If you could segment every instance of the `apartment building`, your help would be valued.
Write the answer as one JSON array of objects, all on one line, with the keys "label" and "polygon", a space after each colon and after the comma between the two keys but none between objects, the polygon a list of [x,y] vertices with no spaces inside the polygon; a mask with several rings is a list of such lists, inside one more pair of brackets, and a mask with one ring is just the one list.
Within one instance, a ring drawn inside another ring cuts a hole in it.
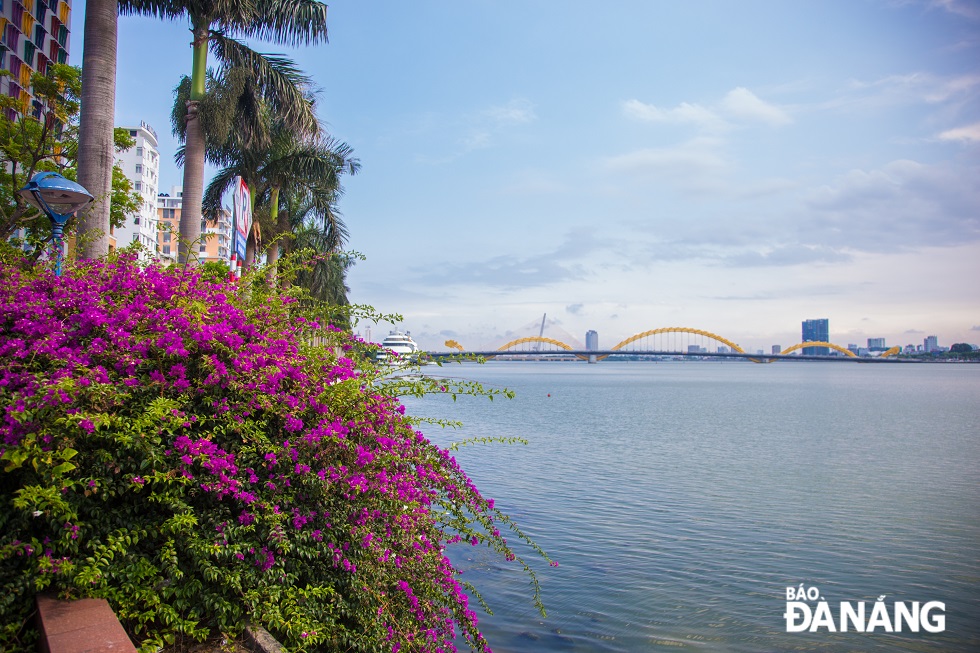
[{"label": "apartment building", "polygon": [[[179,227],[181,214],[182,186],[172,186],[170,193],[160,193],[157,198],[157,214],[160,226],[157,236],[158,254],[162,262],[177,262]],[[230,261],[233,223],[231,211],[224,209],[215,225],[202,220],[201,229],[202,239],[198,246],[199,258],[202,262],[209,261],[221,261],[226,263]]]},{"label": "apartment building", "polygon": [[124,248],[137,241],[141,245],[139,259],[147,262],[158,259],[158,219],[157,196],[160,162],[156,132],[145,121],[136,127],[123,127],[135,141],[135,145],[119,155],[116,162],[133,185],[135,192],[141,197],[140,210],[135,216],[128,216],[125,223],[120,227],[110,229],[110,248]]},{"label": "apartment building", "polygon": [[[68,63],[70,37],[71,0],[0,0],[0,68],[10,71],[10,76],[0,78],[0,93],[18,100],[20,113],[39,117],[43,110],[42,104],[34,97],[30,79],[33,72],[46,73],[49,63]],[[18,111],[12,108],[6,112],[11,120],[15,119]]]}]

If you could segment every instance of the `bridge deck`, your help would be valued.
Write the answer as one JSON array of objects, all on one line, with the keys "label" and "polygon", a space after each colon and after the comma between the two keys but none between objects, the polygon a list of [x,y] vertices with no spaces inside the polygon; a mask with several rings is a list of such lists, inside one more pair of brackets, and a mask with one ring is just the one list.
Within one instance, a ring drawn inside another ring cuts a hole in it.
[{"label": "bridge deck", "polygon": [[869,363],[916,363],[921,361],[914,359],[905,359],[893,357],[881,358],[845,356],[841,355],[769,354],[729,352],[703,352],[628,350],[573,350],[556,349],[552,350],[510,350],[425,352],[426,356],[433,358],[467,358],[509,356],[587,357],[626,356],[661,357],[728,358],[774,361],[784,360],[791,361],[811,361]]}]

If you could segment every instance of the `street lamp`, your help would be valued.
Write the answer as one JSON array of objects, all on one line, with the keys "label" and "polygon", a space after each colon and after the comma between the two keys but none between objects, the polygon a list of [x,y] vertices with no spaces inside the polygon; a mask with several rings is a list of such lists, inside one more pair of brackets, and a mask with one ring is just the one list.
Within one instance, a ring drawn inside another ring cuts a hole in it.
[{"label": "street lamp", "polygon": [[37,174],[18,192],[25,201],[44,212],[51,219],[54,244],[56,251],[55,273],[57,277],[61,275],[62,253],[62,238],[64,226],[70,217],[95,199],[85,188],[55,172],[42,172]]}]

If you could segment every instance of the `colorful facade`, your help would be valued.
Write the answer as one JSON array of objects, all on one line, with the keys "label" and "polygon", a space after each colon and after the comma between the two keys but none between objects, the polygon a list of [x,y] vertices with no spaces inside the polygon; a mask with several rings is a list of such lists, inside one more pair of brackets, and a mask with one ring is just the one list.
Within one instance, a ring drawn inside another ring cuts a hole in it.
[{"label": "colorful facade", "polygon": [[[40,116],[44,107],[33,96],[30,80],[32,72],[45,73],[50,63],[68,63],[70,36],[71,0],[0,0],[0,69],[7,69],[11,74],[0,79],[0,93],[19,100],[21,113]],[[17,111],[10,109],[7,117],[15,119]]]}]

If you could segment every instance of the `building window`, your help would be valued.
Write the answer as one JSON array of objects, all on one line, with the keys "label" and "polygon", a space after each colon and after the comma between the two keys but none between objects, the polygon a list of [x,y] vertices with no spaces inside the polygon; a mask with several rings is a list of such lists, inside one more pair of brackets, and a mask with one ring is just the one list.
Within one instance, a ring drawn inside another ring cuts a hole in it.
[{"label": "building window", "polygon": [[137,164],[136,167],[136,174],[142,174],[143,168],[144,167],[140,164]]},{"label": "building window", "polygon": [[135,130],[130,130],[129,134],[131,135],[129,136],[136,137],[137,135],[137,131]]},{"label": "building window", "polygon": [[169,245],[164,245],[162,249],[162,253],[166,255],[172,254],[171,253],[171,246]]},{"label": "building window", "polygon": [[135,189],[136,191],[140,191],[142,190],[142,186],[141,182],[135,182]]},{"label": "building window", "polygon": [[206,244],[202,243],[199,247],[199,251],[202,253],[206,253]]},{"label": "building window", "polygon": [[141,147],[137,147],[136,150],[136,154],[138,157],[142,157],[143,155],[143,148]]}]

